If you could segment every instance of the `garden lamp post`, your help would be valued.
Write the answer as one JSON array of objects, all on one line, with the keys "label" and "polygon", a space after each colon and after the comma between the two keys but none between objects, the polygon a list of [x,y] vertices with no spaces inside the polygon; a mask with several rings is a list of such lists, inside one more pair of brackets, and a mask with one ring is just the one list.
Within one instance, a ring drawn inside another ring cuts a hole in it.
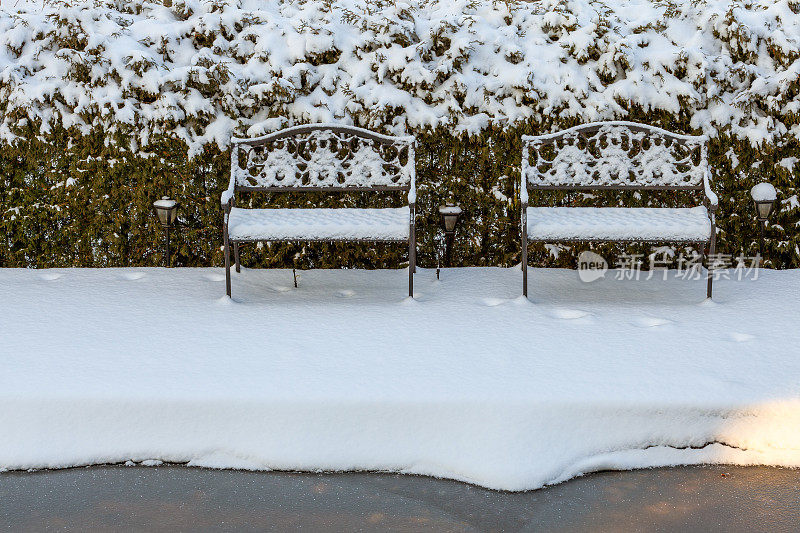
[{"label": "garden lamp post", "polygon": [[153,203],[153,208],[158,219],[165,231],[166,247],[166,266],[170,267],[170,230],[177,218],[177,210],[179,203],[165,195],[161,199]]},{"label": "garden lamp post", "polygon": [[[442,228],[445,233],[445,266],[450,268],[451,264],[452,250],[455,232],[459,219],[462,213],[462,209],[456,205],[449,203],[439,207],[440,221]],[[437,267],[437,279],[440,271]]]},{"label": "garden lamp post", "polygon": [[774,186],[767,182],[763,182],[756,185],[751,189],[750,193],[753,200],[760,233],[760,246],[759,244],[760,255],[763,259],[764,251],[764,228],[769,217],[772,213],[777,196]]}]

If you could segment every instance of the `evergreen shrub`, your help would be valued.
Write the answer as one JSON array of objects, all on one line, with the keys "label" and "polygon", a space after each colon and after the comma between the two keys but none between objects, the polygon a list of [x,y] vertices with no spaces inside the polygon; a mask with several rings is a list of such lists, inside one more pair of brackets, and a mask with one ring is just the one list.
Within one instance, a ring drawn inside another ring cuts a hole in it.
[{"label": "evergreen shrub", "polygon": [[[718,250],[730,255],[756,255],[759,239],[748,189],[758,181],[771,181],[779,191],[779,208],[768,228],[767,264],[779,268],[800,267],[800,13],[799,3],[791,0],[655,2],[645,11],[639,2],[610,6],[594,0],[491,1],[487,0],[275,0],[175,0],[171,2],[100,0],[80,2],[47,2],[43,8],[17,13],[0,10],[0,236],[0,267],[149,266],[163,263],[161,235],[152,213],[151,202],[167,193],[180,201],[180,228],[173,236],[175,266],[222,265],[220,192],[228,185],[230,136],[254,136],[302,122],[341,121],[388,133],[417,135],[419,265],[435,267],[441,246],[437,206],[451,200],[465,208],[454,251],[454,264],[512,266],[520,261],[519,224],[520,135],[553,131],[591,120],[624,119],[648,123],[681,133],[708,133],[714,186],[720,198]],[[405,246],[278,243],[242,248],[245,266],[395,267],[407,260]],[[373,199],[355,193],[338,196],[274,194],[240,199],[254,206],[372,205]],[[532,246],[532,264],[575,267],[576,249]],[[673,205],[680,198],[661,193],[639,196],[604,195],[605,204]],[[531,205],[588,205],[599,200],[576,194],[555,193],[531,198]],[[622,252],[650,253],[643,246],[607,245],[596,248],[613,261]],[[381,200],[386,205],[400,205],[402,197]],[[622,16],[636,4],[639,17]]]}]

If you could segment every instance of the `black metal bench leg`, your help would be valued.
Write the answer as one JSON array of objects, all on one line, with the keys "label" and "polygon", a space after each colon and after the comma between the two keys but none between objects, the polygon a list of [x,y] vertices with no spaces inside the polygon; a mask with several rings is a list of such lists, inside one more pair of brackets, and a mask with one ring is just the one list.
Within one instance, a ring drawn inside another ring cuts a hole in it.
[{"label": "black metal bench leg", "polygon": [[527,297],[528,294],[527,289],[527,277],[528,273],[527,268],[528,242],[527,244],[527,205],[523,203],[522,208],[521,224],[522,258],[523,286],[523,296]]},{"label": "black metal bench leg", "polygon": [[234,246],[235,269],[237,273],[240,273],[240,263],[239,242],[235,240],[234,245]]},{"label": "black metal bench leg", "polygon": [[714,225],[712,225],[712,233],[711,240],[709,248],[709,254],[707,257],[707,298],[712,300],[712,286],[713,282],[712,263],[715,259],[715,242],[716,240],[715,235],[716,231]]},{"label": "black metal bench leg", "polygon": [[226,274],[226,293],[228,297],[231,297],[231,287],[230,264],[230,249],[229,240],[227,232],[227,228],[225,228],[224,243],[225,272]]},{"label": "black metal bench leg", "polygon": [[414,282],[413,278],[415,270],[415,253],[413,249],[413,245],[411,245],[410,250],[409,273],[409,296],[413,298],[413,282]]},{"label": "black metal bench leg", "polygon": [[[412,218],[412,222],[410,226],[409,247],[409,297],[413,298],[413,278],[416,268],[416,252],[415,229],[415,225]],[[413,218],[413,209],[412,211],[412,216]]]}]

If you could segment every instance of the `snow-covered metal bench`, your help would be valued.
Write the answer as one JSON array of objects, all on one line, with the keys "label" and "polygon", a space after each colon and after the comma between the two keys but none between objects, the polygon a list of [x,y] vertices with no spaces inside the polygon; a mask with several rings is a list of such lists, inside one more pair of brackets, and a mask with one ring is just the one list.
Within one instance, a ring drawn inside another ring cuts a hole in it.
[{"label": "snow-covered metal bench", "polygon": [[[715,216],[718,200],[711,188],[707,159],[706,136],[691,136],[675,134],[659,128],[631,122],[615,121],[590,123],[547,135],[523,136],[521,193],[523,293],[527,297],[527,255],[529,242],[646,242],[699,243],[709,248],[707,258],[715,253]],[[602,190],[650,190],[703,191],[703,205],[679,208],[648,207],[644,208],[614,207],[528,207],[529,190],[550,190],[595,191]],[[709,268],[707,283],[707,297],[712,296],[712,276]]]},{"label": "snow-covered metal bench", "polygon": [[[224,246],[227,296],[231,296],[230,247],[233,243],[236,271],[240,270],[239,243],[266,241],[366,241],[407,242],[409,247],[409,296],[413,296],[413,276],[415,268],[415,157],[413,136],[396,137],[383,135],[364,129],[336,124],[313,124],[288,128],[262,137],[247,139],[233,138],[230,183],[221,198],[224,209]],[[408,193],[408,206],[397,208],[304,208],[252,209],[233,206],[238,192],[301,192],[404,191]]]}]

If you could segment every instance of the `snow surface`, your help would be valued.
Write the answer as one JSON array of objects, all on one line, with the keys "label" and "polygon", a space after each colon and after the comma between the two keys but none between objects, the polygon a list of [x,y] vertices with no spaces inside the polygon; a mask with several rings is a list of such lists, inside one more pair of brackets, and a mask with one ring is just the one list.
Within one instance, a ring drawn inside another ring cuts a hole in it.
[{"label": "snow surface", "polygon": [[[335,130],[340,129],[339,134],[342,134],[343,123],[335,122],[329,122],[325,123],[318,123],[298,125],[258,137],[245,137],[241,138],[235,137],[230,140],[235,143],[244,142],[263,141],[268,142],[294,132],[300,133],[305,131],[311,125],[317,128],[322,128],[321,133],[331,133],[324,130],[331,129]],[[364,136],[376,138],[396,144],[413,144],[416,138],[412,135],[398,136],[387,135],[371,130],[354,126],[346,126],[345,135],[359,134]]]},{"label": "snow surface", "polygon": [[0,11],[5,11],[11,13],[17,13],[27,11],[32,11],[43,8],[46,2],[52,4],[52,0],[2,0],[0,3]]},{"label": "snow surface", "polygon": [[270,209],[254,209],[232,208],[228,224],[230,238],[236,240],[294,240],[298,239],[315,240],[408,240],[410,228],[410,210],[408,206],[399,208],[339,208],[335,209],[321,208],[298,209],[294,208]]},{"label": "snow surface", "polygon": [[171,208],[177,205],[177,201],[173,200],[166,196],[165,195],[162,199],[155,201],[153,205],[156,207],[167,208]]},{"label": "snow surface", "polygon": [[458,206],[448,205],[440,206],[438,210],[440,214],[445,215],[452,215],[454,214],[459,215],[462,213],[462,209]]},{"label": "snow surface", "polygon": [[702,206],[690,208],[651,208],[585,207],[529,207],[527,213],[529,238],[543,240],[610,240],[692,241],[694,242],[707,241],[711,234],[711,225],[707,209]]},{"label": "snow surface", "polygon": [[751,192],[751,196],[754,200],[759,201],[774,201],[777,197],[777,193],[775,187],[771,184],[767,182],[762,182],[752,187]]},{"label": "snow surface", "polygon": [[404,298],[407,271],[303,271],[299,289],[292,288],[291,270],[246,270],[233,276],[235,301],[225,298],[223,269],[148,269],[0,270],[0,358],[0,468],[21,469],[149,460],[231,468],[313,470],[384,470],[443,476],[499,489],[532,489],[595,470],[703,463],[761,464],[800,466],[800,347],[797,323],[800,294],[800,271],[762,271],[757,280],[717,280],[714,301],[705,301],[705,280],[616,280],[613,270],[596,283],[580,283],[576,271],[530,269],[530,301],[522,298],[519,268],[444,269],[438,282],[432,270],[418,269],[415,300]]}]

